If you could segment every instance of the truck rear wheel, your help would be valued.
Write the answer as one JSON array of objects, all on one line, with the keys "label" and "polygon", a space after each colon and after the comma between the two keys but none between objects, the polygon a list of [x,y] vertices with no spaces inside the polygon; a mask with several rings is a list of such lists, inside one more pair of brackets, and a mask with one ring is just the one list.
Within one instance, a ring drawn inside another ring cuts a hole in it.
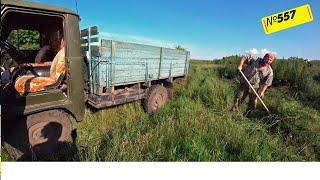
[{"label": "truck rear wheel", "polygon": [[143,99],[143,106],[146,112],[151,115],[153,114],[160,108],[168,101],[168,92],[166,88],[161,85],[152,85],[145,99]]},{"label": "truck rear wheel", "polygon": [[37,155],[46,155],[51,154],[58,150],[61,147],[65,146],[67,142],[73,141],[71,135],[72,129],[72,125],[70,120],[68,114],[61,110],[51,110],[47,111],[28,116],[26,120],[26,123],[28,131],[28,136],[31,149],[31,152]]},{"label": "truck rear wheel", "polygon": [[173,84],[170,83],[170,84],[165,85],[166,90],[167,88],[168,95],[168,99],[171,100],[173,99],[174,93],[173,88]]}]

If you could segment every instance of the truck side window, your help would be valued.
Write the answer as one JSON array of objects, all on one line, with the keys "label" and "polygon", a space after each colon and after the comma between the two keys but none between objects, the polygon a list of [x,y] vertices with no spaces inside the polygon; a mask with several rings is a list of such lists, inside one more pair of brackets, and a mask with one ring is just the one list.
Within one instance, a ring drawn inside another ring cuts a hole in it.
[{"label": "truck side window", "polygon": [[12,44],[19,50],[39,50],[40,48],[40,34],[38,31],[32,30],[19,29],[19,30],[12,30],[8,38],[8,41]]}]

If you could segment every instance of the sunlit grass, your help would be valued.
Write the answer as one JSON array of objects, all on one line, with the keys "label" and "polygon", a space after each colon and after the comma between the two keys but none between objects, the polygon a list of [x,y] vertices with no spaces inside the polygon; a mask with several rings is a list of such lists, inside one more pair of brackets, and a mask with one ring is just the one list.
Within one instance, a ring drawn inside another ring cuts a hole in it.
[{"label": "sunlit grass", "polygon": [[234,92],[238,81],[221,78],[219,69],[224,66],[206,62],[192,62],[189,73],[188,82],[185,86],[176,85],[174,99],[152,116],[146,115],[139,101],[95,112],[86,111],[86,119],[82,122],[74,124],[78,135],[76,141],[66,150],[50,158],[52,160],[99,161],[305,161],[318,161],[320,157],[320,113],[312,107],[306,105],[295,97],[288,88],[284,87],[271,88],[266,95],[266,103],[270,108],[273,115],[269,117],[260,106],[250,119],[243,117],[242,113],[246,107],[242,105],[238,111],[234,112],[229,111],[233,102]]}]

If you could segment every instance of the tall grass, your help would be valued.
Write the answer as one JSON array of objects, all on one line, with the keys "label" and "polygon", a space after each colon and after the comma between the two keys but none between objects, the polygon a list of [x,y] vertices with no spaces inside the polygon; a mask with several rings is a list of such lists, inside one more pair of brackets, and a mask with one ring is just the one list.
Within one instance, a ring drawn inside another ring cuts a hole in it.
[{"label": "tall grass", "polygon": [[224,78],[221,78],[221,73],[225,67],[223,63],[195,62],[191,63],[187,86],[176,85],[174,99],[152,116],[146,115],[141,107],[140,101],[104,110],[94,113],[88,110],[85,121],[75,124],[78,136],[75,142],[66,150],[46,159],[53,160],[96,161],[318,161],[320,157],[320,113],[312,107],[306,106],[294,97],[291,93],[290,87],[281,87],[273,88],[267,93],[266,102],[275,116],[268,116],[260,106],[251,119],[242,116],[245,106],[241,106],[240,110],[235,112],[229,111],[233,101],[237,81]]},{"label": "tall grass", "polygon": [[[288,89],[274,89],[268,94],[267,103],[270,107],[280,117],[268,117],[261,109],[256,112],[254,118],[248,119],[242,116],[242,109],[238,112],[230,113],[229,109],[232,104],[236,82],[220,78],[220,66],[213,63],[192,62],[187,85],[183,86],[175,86],[175,97],[172,101],[153,116],[146,115],[142,110],[139,102],[128,104],[93,114],[88,111],[86,121],[77,125],[78,133],[76,156],[70,156],[71,160],[90,161],[287,161],[318,160],[319,156],[319,134],[320,116],[316,110],[305,106],[291,97]],[[293,138],[287,138],[288,134],[292,134]],[[288,119],[281,119],[281,117],[291,117]]]}]

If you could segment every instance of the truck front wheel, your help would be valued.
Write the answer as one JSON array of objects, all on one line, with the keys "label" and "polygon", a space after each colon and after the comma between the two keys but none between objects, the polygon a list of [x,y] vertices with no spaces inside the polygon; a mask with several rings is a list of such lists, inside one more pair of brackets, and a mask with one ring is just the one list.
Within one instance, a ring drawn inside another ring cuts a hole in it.
[{"label": "truck front wheel", "polygon": [[152,85],[145,99],[143,99],[143,106],[146,112],[151,115],[153,114],[168,101],[168,92],[166,88],[161,85]]},{"label": "truck front wheel", "polygon": [[72,141],[71,133],[72,131],[72,125],[70,120],[68,114],[61,110],[51,110],[47,111],[28,116],[26,120],[26,125],[27,125],[29,141],[32,153],[36,155],[47,155],[52,153],[56,151],[61,147],[65,146],[68,142]]}]

